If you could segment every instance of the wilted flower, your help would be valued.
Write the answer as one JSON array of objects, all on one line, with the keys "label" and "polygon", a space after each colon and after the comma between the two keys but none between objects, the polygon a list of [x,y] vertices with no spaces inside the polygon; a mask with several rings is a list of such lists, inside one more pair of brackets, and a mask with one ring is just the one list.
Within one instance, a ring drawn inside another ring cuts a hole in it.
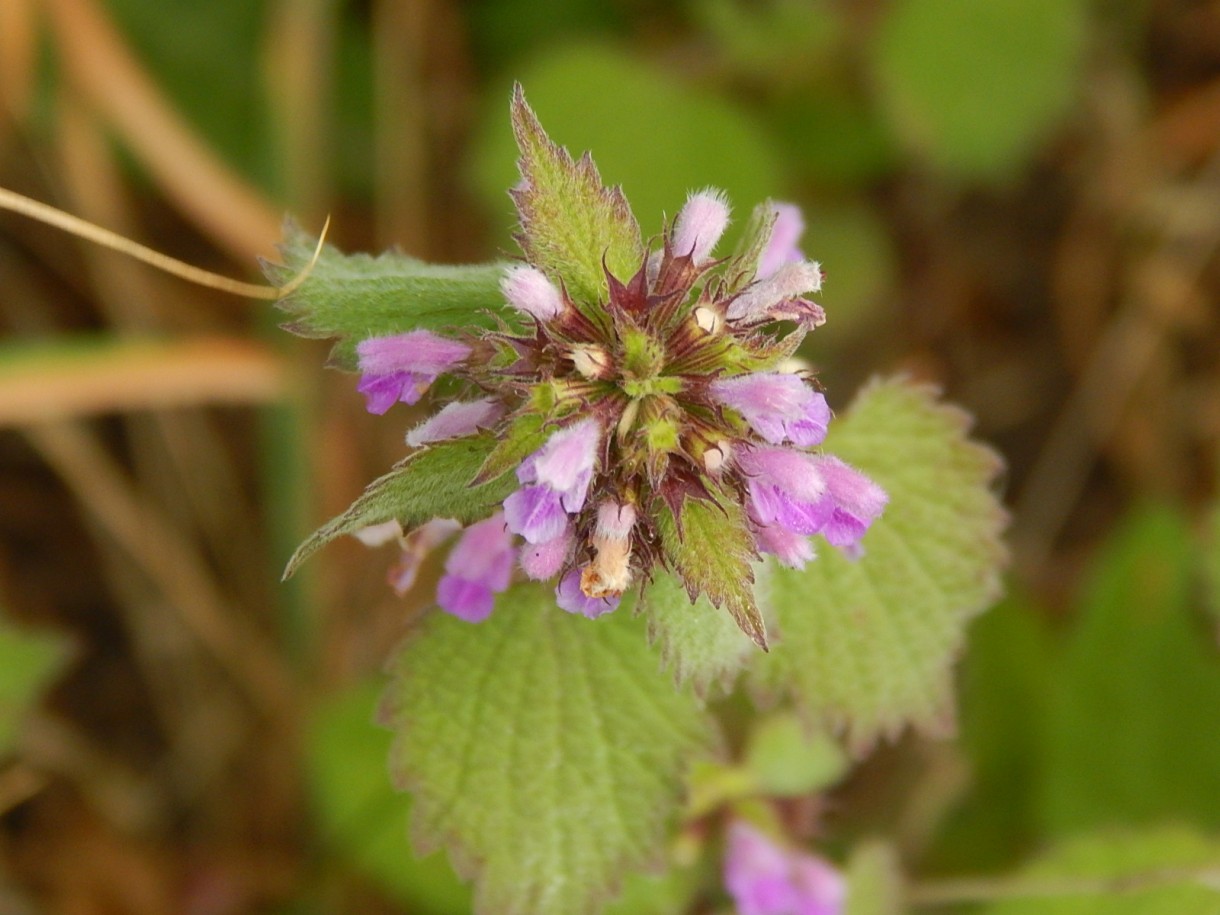
[{"label": "wilted flower", "polygon": [[[450,556],[439,602],[465,619],[482,619],[495,593],[507,586],[500,559],[515,534],[517,563],[528,578],[557,580],[557,602],[563,609],[591,617],[613,610],[632,583],[646,581],[666,557],[660,518],[673,518],[681,536],[682,507],[700,499],[721,508],[734,503],[738,529],[748,527],[754,549],[798,568],[815,555],[809,536],[819,534],[852,556],[887,498],[869,478],[833,457],[808,450],[822,444],[831,419],[830,408],[807,374],[781,370],[808,332],[824,322],[823,310],[807,297],[821,289],[822,271],[795,247],[802,227],[799,211],[789,204],[765,205],[756,212],[746,244],[732,257],[717,260],[713,251],[730,221],[725,195],[712,189],[694,192],[652,250],[644,252],[632,275],[616,275],[606,266],[603,300],[572,299],[566,278],[531,263],[507,268],[500,289],[526,329],[444,335],[421,331],[363,341],[358,349],[370,411],[382,412],[398,399],[413,404],[436,377],[448,373],[478,391],[479,399],[452,403],[408,434],[409,445],[424,445],[490,428],[501,441],[514,441],[517,485],[492,526],[470,526]],[[513,192],[526,220],[530,187],[527,180]],[[761,621],[742,626],[762,645]],[[522,101],[516,115],[533,118]]]}]

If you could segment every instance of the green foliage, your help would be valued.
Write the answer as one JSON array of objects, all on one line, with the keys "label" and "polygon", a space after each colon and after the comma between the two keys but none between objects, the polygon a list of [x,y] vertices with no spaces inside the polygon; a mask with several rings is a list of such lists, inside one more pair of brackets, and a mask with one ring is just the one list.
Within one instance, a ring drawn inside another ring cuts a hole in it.
[{"label": "green foliage", "polygon": [[489,516],[518,485],[514,477],[503,476],[481,485],[472,485],[472,481],[496,444],[490,435],[482,434],[433,444],[413,453],[388,473],[374,481],[348,509],[316,531],[300,545],[289,561],[284,574],[287,578],[314,552],[336,538],[367,526],[397,519],[407,531],[433,518],[452,518],[466,525]]},{"label": "green foliage", "polygon": [[[750,117],[717,96],[684,84],[633,55],[611,47],[589,44],[571,44],[542,54],[518,68],[514,74],[528,90],[531,104],[547,127],[552,138],[570,149],[594,149],[600,173],[608,184],[621,184],[637,216],[642,219],[645,238],[660,232],[663,211],[674,217],[684,201],[686,191],[711,185],[725,190],[740,207],[776,195],[787,185],[783,164],[770,139]],[[505,213],[504,190],[516,181],[511,168],[513,140],[504,124],[502,102],[494,95],[475,140],[477,186],[491,214]]]},{"label": "green foliage", "polygon": [[594,622],[558,610],[549,587],[531,583],[516,586],[498,598],[496,613],[476,627],[445,614],[432,614],[409,638],[394,662],[394,680],[386,699],[385,716],[396,732],[391,768],[399,786],[414,793],[413,835],[422,850],[445,846],[460,873],[477,876],[476,911],[500,915],[592,912],[617,887],[625,873],[657,861],[667,822],[675,816],[682,800],[682,778],[691,758],[715,745],[713,725],[692,696],[659,679],[652,654],[642,649],[643,623],[622,610]]},{"label": "green foliage", "polygon": [[644,590],[639,607],[648,619],[648,638],[659,647],[664,664],[671,670],[678,684],[690,683],[698,694],[704,695],[714,686],[729,689],[742,667],[758,649],[728,614],[714,608],[705,596],[701,596],[693,603],[677,576],[659,572]]},{"label": "green foliage", "polygon": [[846,773],[849,761],[840,746],[822,732],[812,732],[795,716],[784,712],[761,717],[751,732],[744,764],[757,788],[757,793],[771,797],[796,797],[827,789]]},{"label": "green foliage", "polygon": [[567,150],[552,142],[525,100],[520,84],[515,87],[512,104],[512,127],[520,154],[518,163],[523,181],[511,193],[522,219],[517,238],[529,262],[562,283],[574,302],[590,317],[605,315],[602,307],[609,297],[606,271],[623,280],[635,274],[643,264],[644,248],[638,225],[620,188],[606,188],[588,152],[575,162]]},{"label": "green foliage", "polygon": [[306,759],[312,805],[324,839],[339,854],[416,913],[460,913],[470,911],[470,893],[439,854],[420,860],[410,848],[407,837],[407,815],[411,805],[409,796],[394,792],[386,776],[386,761],[393,737],[373,723],[379,685],[364,684],[329,699],[313,714],[307,734]]},{"label": "green foliage", "polygon": [[894,735],[908,722],[925,730],[946,731],[953,717],[949,670],[961,647],[966,622],[996,598],[1005,553],[998,539],[1006,517],[989,488],[1000,465],[995,453],[966,439],[967,416],[937,402],[929,391],[897,380],[872,384],[831,428],[826,449],[865,471],[889,492],[890,503],[863,541],[865,556],[854,562],[828,548],[802,571],[776,567],[772,576],[769,602],[775,611],[779,643],[752,671],[753,689],[765,697],[788,695],[809,719],[845,732],[852,747],[865,748],[881,735]]},{"label": "green foliage", "polygon": [[1220,828],[1220,797],[1214,787],[1220,756],[1215,740],[1214,711],[1220,701],[1220,662],[1203,616],[1195,612],[1194,563],[1196,556],[1188,524],[1180,512],[1164,507],[1144,507],[1128,517],[1095,559],[1074,619],[1066,630],[1054,632],[1041,620],[1048,614],[1022,601],[1009,601],[975,626],[963,684],[963,740],[973,775],[972,791],[948,822],[937,853],[939,865],[999,866],[1042,836],[1067,837],[1089,829],[1180,821],[1213,830]]},{"label": "green foliage", "polygon": [[677,518],[665,507],[659,514],[658,525],[662,547],[668,564],[682,581],[692,602],[700,595],[714,607],[723,607],[746,635],[762,648],[767,646],[766,630],[762,616],[755,602],[752,563],[757,556],[744,509],[729,496],[712,494],[715,501],[690,498],[682,501]]},{"label": "green foliage", "polygon": [[1065,108],[1075,86],[1085,31],[1085,3],[1073,0],[899,0],[882,23],[872,54],[873,77],[883,106],[898,134],[915,150],[940,167],[969,177],[1000,177],[1017,166]]},{"label": "green foliage", "polygon": [[0,758],[13,750],[23,716],[41,692],[62,667],[67,655],[67,648],[61,639],[16,628],[0,620]]},{"label": "green foliage", "polygon": [[1023,886],[1029,895],[1000,902],[983,909],[983,915],[1220,915],[1220,892],[1216,887],[1216,876],[1220,868],[1220,843],[1182,828],[1168,828],[1140,833],[1090,836],[1066,842],[1024,870],[1012,885],[1015,897]]},{"label": "green foliage", "polygon": [[1174,818],[1215,829],[1220,828],[1220,793],[1215,788],[1220,765],[1220,743],[1216,739],[1216,709],[1220,707],[1220,659],[1196,609],[1193,581],[1194,552],[1189,527],[1179,511],[1153,506],[1132,515],[1098,558],[1080,609],[1080,616],[1064,643],[1047,709],[1043,746],[1045,775],[1035,802],[1045,829],[1057,836],[1108,824],[1143,824]]},{"label": "green foliage", "polygon": [[[363,339],[421,329],[440,331],[456,328],[496,328],[499,321],[516,321],[516,313],[505,302],[499,288],[503,264],[456,266],[430,264],[393,251],[374,257],[362,254],[346,255],[327,244],[304,283],[277,304],[294,317],[284,328],[306,338],[340,338],[332,351],[332,364],[349,371],[356,368],[355,346]],[[284,263],[266,268],[271,282],[285,284],[310,263],[317,242],[291,223],[286,228],[281,251]]]},{"label": "green foliage", "polygon": [[968,795],[942,826],[937,845],[937,862],[946,867],[995,868],[1006,866],[1033,844],[1038,834],[1035,799],[1043,772],[1039,743],[1055,677],[1053,643],[1040,608],[1014,594],[978,620],[970,628],[969,650],[961,668],[961,744],[969,763],[971,787]]},{"label": "green foliage", "polygon": [[805,0],[777,0],[764,4],[749,4],[734,0],[701,0],[693,6],[693,13],[699,25],[706,29],[735,70],[772,82],[786,82],[808,68],[821,65],[832,56],[844,30],[844,23],[830,3]]},{"label": "green foliage", "polygon": [[902,902],[903,890],[903,878],[895,850],[888,845],[878,841],[864,842],[853,851],[846,868],[848,887],[845,915],[903,915],[907,910]]}]

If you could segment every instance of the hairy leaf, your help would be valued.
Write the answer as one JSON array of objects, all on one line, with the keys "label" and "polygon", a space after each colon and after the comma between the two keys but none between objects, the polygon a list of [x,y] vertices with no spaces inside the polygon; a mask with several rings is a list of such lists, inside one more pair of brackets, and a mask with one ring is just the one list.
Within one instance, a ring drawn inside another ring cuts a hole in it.
[{"label": "hairy leaf", "polygon": [[699,695],[705,695],[713,685],[728,690],[748,659],[758,650],[729,614],[719,611],[702,595],[693,604],[680,580],[671,574],[660,571],[644,589],[639,608],[647,618],[649,639],[659,647],[664,664],[671,670],[678,684],[690,683]]},{"label": "hairy leaf", "polygon": [[802,571],[776,567],[771,578],[770,601],[776,616],[779,643],[769,656],[758,660],[753,670],[753,688],[762,698],[789,695],[806,718],[845,732],[850,745],[861,751],[881,735],[894,735],[908,722],[926,730],[946,730],[953,720],[950,668],[961,648],[966,622],[996,598],[1005,552],[999,538],[1006,516],[989,488],[1000,465],[995,453],[966,439],[967,417],[960,411],[938,404],[930,391],[899,381],[885,381],[867,387],[848,414],[833,424],[826,449],[871,475],[890,495],[886,511],[863,539],[864,557],[854,562],[828,547]]},{"label": "hairy leaf", "polygon": [[588,152],[575,162],[567,151],[550,140],[525,100],[519,84],[512,99],[512,125],[521,156],[519,163],[523,183],[511,192],[522,219],[518,239],[529,261],[555,280],[561,280],[575,303],[590,315],[600,311],[595,307],[609,298],[605,270],[624,281],[635,273],[643,264],[644,248],[638,225],[620,189],[605,187]]},{"label": "hairy leaf", "polygon": [[752,562],[757,555],[744,510],[739,503],[723,496],[714,500],[689,498],[682,502],[677,518],[665,507],[657,520],[666,561],[683,583],[692,602],[701,596],[716,607],[723,607],[747,636],[765,651],[767,644],[765,624],[754,598]]},{"label": "hairy leaf", "polygon": [[501,595],[490,619],[474,627],[446,614],[433,614],[406,642],[394,663],[394,678],[384,706],[384,719],[396,732],[391,767],[398,784],[414,794],[412,833],[421,851],[444,845],[460,873],[477,877],[476,911],[499,915],[575,915],[596,910],[627,872],[656,862],[666,826],[683,801],[683,775],[691,757],[715,746],[714,726],[689,692],[676,691],[659,677],[652,654],[642,646],[643,622],[622,611],[592,622],[557,609],[550,587],[526,582]]},{"label": "hairy leaf", "polygon": [[287,565],[285,577],[292,575],[302,562],[324,545],[338,537],[368,526],[397,519],[407,531],[434,518],[452,518],[466,525],[487,517],[518,486],[515,478],[507,475],[481,485],[472,485],[472,481],[496,443],[490,435],[483,434],[430,445],[412,454],[388,473],[369,484],[364,493],[344,512],[316,531],[299,546]]},{"label": "hairy leaf", "polygon": [[[498,287],[504,264],[458,266],[430,264],[395,251],[374,257],[364,254],[345,255],[328,244],[302,285],[277,304],[293,316],[284,328],[306,338],[339,338],[330,355],[335,366],[348,370],[356,369],[355,345],[364,339],[421,329],[441,331],[453,328],[496,328],[500,319],[511,324],[520,318],[506,303]],[[270,281],[283,285],[309,264],[317,241],[289,223],[281,249],[284,264],[266,266]]]}]

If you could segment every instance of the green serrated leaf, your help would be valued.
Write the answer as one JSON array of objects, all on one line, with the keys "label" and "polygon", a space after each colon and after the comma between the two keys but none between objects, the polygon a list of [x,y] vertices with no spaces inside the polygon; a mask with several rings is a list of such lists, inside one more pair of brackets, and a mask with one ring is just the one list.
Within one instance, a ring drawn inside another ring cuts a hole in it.
[{"label": "green serrated leaf", "polygon": [[470,911],[470,894],[441,855],[418,859],[409,846],[406,823],[411,804],[408,796],[395,792],[386,774],[386,758],[391,748],[391,735],[373,723],[380,683],[366,683],[329,698],[311,715],[306,744],[306,767],[313,810],[319,822],[322,837],[340,857],[370,877],[413,912],[455,915]]},{"label": "green serrated leaf", "polygon": [[62,639],[40,633],[22,630],[0,621],[0,758],[12,750],[23,717],[39,694],[62,667],[68,653],[67,647]]},{"label": "green serrated leaf", "polygon": [[1091,835],[1067,841],[1024,870],[1005,884],[1012,898],[982,908],[983,915],[1220,915],[1220,892],[1217,888],[1217,878],[1220,873],[1220,842],[1180,827],[1167,827],[1140,833]]},{"label": "green serrated leaf", "polygon": [[397,519],[407,531],[434,518],[449,518],[468,524],[486,517],[518,486],[514,477],[504,477],[479,485],[472,485],[472,481],[497,443],[492,436],[483,434],[430,445],[412,454],[388,473],[371,483],[360,497],[343,513],[320,528],[298,547],[288,563],[284,575],[291,576],[304,560],[330,541],[364,527]]},{"label": "green serrated leaf", "polygon": [[398,785],[414,793],[413,837],[422,850],[445,846],[459,872],[477,877],[476,911],[498,915],[574,915],[596,911],[625,874],[659,857],[666,824],[678,811],[683,799],[683,775],[692,758],[716,745],[714,725],[695,698],[659,680],[654,658],[643,643],[643,622],[622,610],[593,622],[557,609],[550,587],[528,582],[501,594],[490,620],[475,626],[441,613],[430,615],[399,652],[383,713],[397,734],[390,764]]},{"label": "green serrated leaf", "polygon": [[678,684],[690,683],[698,695],[706,695],[713,685],[728,691],[747,660],[756,653],[756,647],[729,615],[714,608],[705,597],[700,596],[693,605],[679,578],[659,571],[644,589],[639,610],[648,618],[648,639],[659,647],[663,662]]},{"label": "green serrated leaf", "polygon": [[521,156],[519,166],[524,183],[511,192],[522,219],[518,239],[529,261],[556,280],[561,280],[575,303],[588,313],[599,313],[609,296],[605,270],[624,281],[640,269],[645,254],[640,229],[620,188],[605,188],[588,152],[576,163],[565,149],[552,142],[525,100],[520,84],[514,88],[512,107],[513,130]]},{"label": "green serrated leaf", "polygon": [[724,607],[744,634],[762,649],[767,649],[766,627],[754,597],[754,575],[752,563],[757,557],[744,510],[739,503],[726,496],[713,494],[716,501],[689,498],[681,505],[677,519],[666,507],[659,513],[658,527],[666,561],[683,583],[692,602],[701,596],[715,607]]},{"label": "green serrated leaf", "polygon": [[[375,257],[363,254],[345,255],[328,244],[302,285],[276,304],[293,316],[284,329],[309,338],[339,338],[330,355],[334,365],[350,371],[357,368],[355,346],[363,339],[421,329],[440,331],[457,328],[498,328],[500,320],[512,326],[520,317],[506,303],[498,285],[505,265],[496,263],[464,266],[430,264],[394,251]],[[266,266],[270,281],[285,284],[310,263],[317,242],[293,224],[288,224],[281,250],[284,264]]]},{"label": "green serrated leaf", "polygon": [[928,389],[892,380],[870,384],[847,414],[833,423],[826,450],[864,471],[889,492],[889,505],[862,542],[866,555],[854,562],[829,548],[801,571],[776,566],[771,578],[770,601],[776,617],[779,645],[752,670],[752,688],[762,698],[789,695],[799,710],[815,723],[844,731],[850,746],[859,750],[911,723],[924,730],[944,731],[953,720],[950,668],[961,648],[966,622],[996,599],[1005,551],[999,539],[1006,517],[990,487],[1001,463],[995,453],[965,438],[969,419],[961,411],[939,404]]}]

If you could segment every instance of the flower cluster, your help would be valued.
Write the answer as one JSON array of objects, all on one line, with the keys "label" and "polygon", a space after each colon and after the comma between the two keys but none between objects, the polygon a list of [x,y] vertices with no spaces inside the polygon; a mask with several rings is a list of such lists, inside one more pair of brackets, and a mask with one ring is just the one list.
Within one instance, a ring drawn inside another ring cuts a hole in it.
[{"label": "flower cluster", "polygon": [[555,580],[559,607],[591,618],[615,609],[624,591],[665,561],[657,519],[666,511],[676,518],[687,500],[735,501],[757,551],[797,568],[814,557],[813,534],[852,555],[886,501],[886,493],[860,472],[816,449],[825,438],[832,414],[808,372],[793,367],[793,354],[807,333],[824,322],[823,310],[808,298],[822,286],[821,269],[796,248],[803,227],[798,209],[786,204],[763,209],[753,248],[719,261],[712,254],[729,221],[729,208],[720,192],[695,192],[632,276],[607,275],[605,302],[576,302],[567,293],[563,279],[526,262],[507,268],[500,288],[525,330],[443,335],[424,330],[365,340],[358,347],[362,391],[372,412],[381,413],[398,401],[413,404],[439,375],[454,376],[482,396],[450,403],[407,435],[408,444],[418,447],[491,429],[499,439],[528,442],[515,469],[517,487],[494,515],[463,530],[447,560],[436,598],[443,609],[472,622],[485,618],[516,568],[533,580]]}]

